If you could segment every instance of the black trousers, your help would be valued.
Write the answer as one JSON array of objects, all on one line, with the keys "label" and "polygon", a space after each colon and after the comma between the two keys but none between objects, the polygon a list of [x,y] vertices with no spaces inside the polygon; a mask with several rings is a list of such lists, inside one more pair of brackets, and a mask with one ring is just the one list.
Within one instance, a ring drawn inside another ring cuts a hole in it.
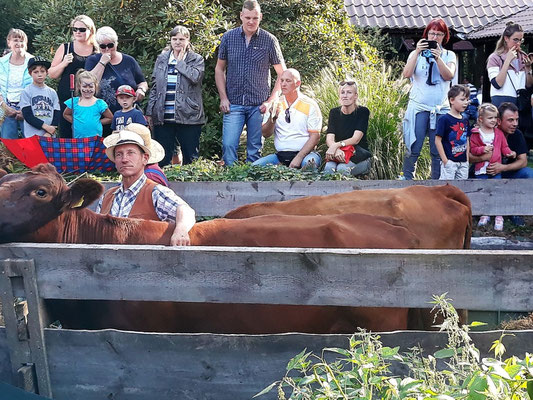
[{"label": "black trousers", "polygon": [[154,134],[155,138],[163,147],[165,151],[165,157],[159,162],[159,166],[162,167],[170,163],[177,144],[180,145],[183,157],[183,164],[189,164],[193,161],[198,158],[200,137],[202,125],[195,125],[168,123],[154,126]]}]

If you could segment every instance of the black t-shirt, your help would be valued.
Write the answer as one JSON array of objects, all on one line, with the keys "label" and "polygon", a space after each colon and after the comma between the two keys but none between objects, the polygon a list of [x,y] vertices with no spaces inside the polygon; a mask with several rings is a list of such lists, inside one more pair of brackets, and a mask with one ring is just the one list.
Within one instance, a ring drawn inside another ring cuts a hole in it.
[{"label": "black t-shirt", "polygon": [[506,135],[506,139],[508,143],[510,149],[516,152],[517,156],[521,154],[525,154],[528,153],[528,148],[524,137],[521,131],[517,129],[514,134],[512,134]]},{"label": "black t-shirt", "polygon": [[350,114],[346,115],[341,112],[341,106],[330,110],[327,132],[329,134],[335,134],[335,141],[337,142],[345,140],[353,137],[354,131],[357,130],[364,132],[359,144],[360,146],[367,150],[368,150],[368,145],[366,135],[369,119],[369,111],[367,107],[359,106]]}]

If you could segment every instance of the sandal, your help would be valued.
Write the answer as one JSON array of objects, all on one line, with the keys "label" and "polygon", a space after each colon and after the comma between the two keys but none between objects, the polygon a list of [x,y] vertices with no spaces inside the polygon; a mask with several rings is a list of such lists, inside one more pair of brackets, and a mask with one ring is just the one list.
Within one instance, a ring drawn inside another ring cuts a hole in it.
[{"label": "sandal", "polygon": [[490,221],[490,218],[491,217],[483,215],[485,216],[481,216],[478,222],[478,227],[486,226]]},{"label": "sandal", "polygon": [[504,220],[503,216],[496,216],[495,219],[494,230],[498,231],[502,231],[503,229]]}]

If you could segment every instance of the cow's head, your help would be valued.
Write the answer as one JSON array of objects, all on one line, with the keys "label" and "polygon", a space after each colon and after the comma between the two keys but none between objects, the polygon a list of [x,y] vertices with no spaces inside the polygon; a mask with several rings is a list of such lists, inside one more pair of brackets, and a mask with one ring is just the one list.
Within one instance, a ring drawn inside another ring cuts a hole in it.
[{"label": "cow's head", "polygon": [[40,164],[32,169],[32,171],[21,174],[9,174],[0,179],[0,242],[7,242],[16,240],[20,236],[33,232],[60,215],[66,210],[88,206],[102,194],[103,188],[101,184],[91,179],[80,179],[76,181],[69,187],[51,164]]}]

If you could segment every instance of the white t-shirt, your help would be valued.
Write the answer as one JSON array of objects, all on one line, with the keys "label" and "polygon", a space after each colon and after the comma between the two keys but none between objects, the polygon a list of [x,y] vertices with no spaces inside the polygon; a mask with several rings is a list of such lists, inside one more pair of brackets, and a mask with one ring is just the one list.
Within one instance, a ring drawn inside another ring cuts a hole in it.
[{"label": "white t-shirt", "polygon": [[[305,95],[299,93],[295,102],[289,107],[287,102],[283,96],[280,100],[282,107],[275,124],[274,137],[274,144],[277,151],[300,151],[308,140],[311,133],[320,133],[322,128],[322,116],[318,104],[312,99]],[[264,123],[271,117],[268,111],[264,116]],[[286,112],[287,108],[290,116],[290,122],[286,122]]]},{"label": "white t-shirt", "polygon": [[23,76],[26,69],[26,64],[18,65],[9,64],[9,77],[7,87],[7,99],[9,102],[18,103],[20,100],[20,96],[22,92],[23,88],[22,86],[23,82]]}]

